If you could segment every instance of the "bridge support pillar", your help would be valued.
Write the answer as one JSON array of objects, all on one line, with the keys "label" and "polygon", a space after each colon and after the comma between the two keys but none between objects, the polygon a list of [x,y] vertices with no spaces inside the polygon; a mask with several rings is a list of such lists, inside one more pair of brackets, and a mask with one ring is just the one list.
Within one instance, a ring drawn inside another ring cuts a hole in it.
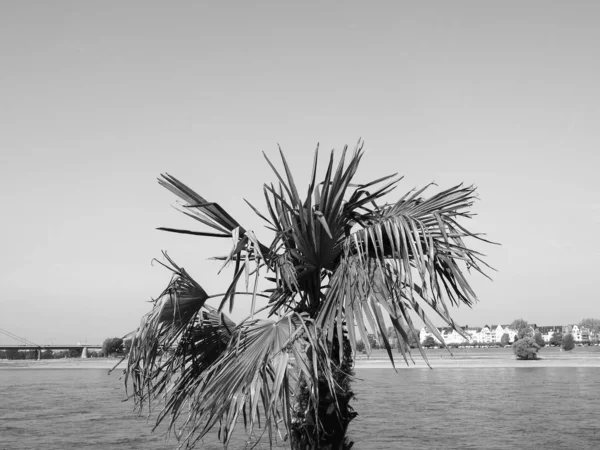
[{"label": "bridge support pillar", "polygon": [[81,358],[88,358],[88,351],[87,347],[83,347],[82,351]]},{"label": "bridge support pillar", "polygon": [[41,354],[42,350],[41,349],[37,349],[36,352],[36,360],[41,360]]}]

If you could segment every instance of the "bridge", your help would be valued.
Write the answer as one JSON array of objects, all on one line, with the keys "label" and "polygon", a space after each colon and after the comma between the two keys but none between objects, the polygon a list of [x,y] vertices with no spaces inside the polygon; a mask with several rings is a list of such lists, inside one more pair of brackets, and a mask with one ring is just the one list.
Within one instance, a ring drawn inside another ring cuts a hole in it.
[{"label": "bridge", "polygon": [[19,344],[5,345],[0,344],[0,350],[11,350],[16,349],[17,351],[34,350],[37,352],[37,360],[41,359],[41,353],[45,350],[81,350],[81,358],[88,358],[88,349],[102,349],[102,345],[83,343],[59,345],[60,344],[53,344],[45,345],[37,344],[25,338],[16,335],[6,330],[0,329],[0,334],[4,335],[19,342]]}]

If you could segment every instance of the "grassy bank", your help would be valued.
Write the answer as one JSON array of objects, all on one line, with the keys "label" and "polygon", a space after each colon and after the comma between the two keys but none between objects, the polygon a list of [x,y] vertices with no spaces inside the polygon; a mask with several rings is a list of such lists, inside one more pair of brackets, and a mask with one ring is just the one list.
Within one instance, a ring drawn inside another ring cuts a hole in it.
[{"label": "grassy bank", "polygon": [[[558,348],[543,348],[538,352],[539,359],[535,361],[517,361],[511,348],[471,348],[453,349],[451,354],[445,349],[432,349],[427,351],[427,357],[432,368],[504,367],[600,367],[600,347],[595,347],[578,347],[568,352],[562,351]],[[26,368],[37,369],[112,369],[120,359],[114,358],[91,358],[85,359],[71,358],[34,361],[35,360],[0,360],[0,369],[22,369]],[[365,354],[358,354],[355,361],[357,368],[392,368],[387,353],[383,350],[374,350],[370,357]],[[409,367],[405,363],[400,353],[395,352],[394,357],[397,369],[401,370],[419,368],[427,368],[427,364],[417,352],[413,352],[414,364],[411,360]],[[124,361],[119,369],[125,365]]]},{"label": "grassy bank", "polygon": [[[432,368],[500,367],[600,367],[600,347],[578,347],[568,352],[562,351],[558,348],[543,348],[538,352],[539,359],[534,361],[517,361],[512,348],[469,348],[453,349],[451,355],[446,349],[432,349],[427,351],[427,358]],[[392,367],[386,352],[382,350],[376,350],[369,356],[362,354],[357,355],[356,362],[356,368],[385,368]],[[427,368],[427,364],[417,352],[413,353],[414,362],[407,366],[400,353],[393,353],[397,369]]]}]

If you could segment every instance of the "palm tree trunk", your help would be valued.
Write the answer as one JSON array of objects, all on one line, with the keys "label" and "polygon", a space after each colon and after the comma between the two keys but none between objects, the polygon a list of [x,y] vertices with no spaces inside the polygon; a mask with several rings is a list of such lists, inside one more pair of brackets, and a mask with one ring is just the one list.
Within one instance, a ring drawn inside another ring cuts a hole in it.
[{"label": "palm tree trunk", "polygon": [[295,419],[293,424],[291,446],[292,450],[350,450],[354,444],[346,436],[349,423],[358,415],[349,404],[354,396],[350,386],[353,375],[353,359],[350,345],[346,335],[344,335],[344,346],[343,361],[339,364],[337,339],[334,338],[333,359],[337,367],[333,372],[336,388],[335,396],[339,407],[336,411],[334,395],[329,391],[328,384],[324,378],[320,377],[319,382],[320,399],[318,409],[318,420],[314,416],[314,410],[307,410],[309,396],[306,385],[302,385],[294,413]]}]

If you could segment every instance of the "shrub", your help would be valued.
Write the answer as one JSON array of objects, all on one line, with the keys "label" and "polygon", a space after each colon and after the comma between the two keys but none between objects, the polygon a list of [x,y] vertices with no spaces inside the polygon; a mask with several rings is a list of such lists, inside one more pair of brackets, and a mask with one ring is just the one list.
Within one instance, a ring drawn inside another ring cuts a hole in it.
[{"label": "shrub", "polygon": [[119,354],[123,352],[123,339],[115,337],[113,338],[108,338],[103,342],[102,353],[106,356],[110,356],[114,354]]},{"label": "shrub", "polygon": [[432,348],[432,347],[436,346],[436,342],[434,338],[432,336],[428,336],[422,343],[423,346],[427,348]]},{"label": "shrub", "polygon": [[573,336],[571,333],[567,333],[569,334],[564,335],[562,339],[562,347],[565,351],[569,351],[573,349],[575,346],[575,344]]},{"label": "shrub", "polygon": [[545,346],[546,345],[544,340],[543,337],[539,331],[536,331],[534,335],[534,339],[536,343],[540,346],[540,348]]},{"label": "shrub", "polygon": [[550,345],[555,346],[561,346],[563,337],[562,333],[558,332],[555,332],[550,340]]},{"label": "shrub", "polygon": [[537,359],[537,353],[540,347],[533,338],[529,337],[525,337],[518,340],[513,344],[513,350],[518,359],[523,360],[530,360]]}]

